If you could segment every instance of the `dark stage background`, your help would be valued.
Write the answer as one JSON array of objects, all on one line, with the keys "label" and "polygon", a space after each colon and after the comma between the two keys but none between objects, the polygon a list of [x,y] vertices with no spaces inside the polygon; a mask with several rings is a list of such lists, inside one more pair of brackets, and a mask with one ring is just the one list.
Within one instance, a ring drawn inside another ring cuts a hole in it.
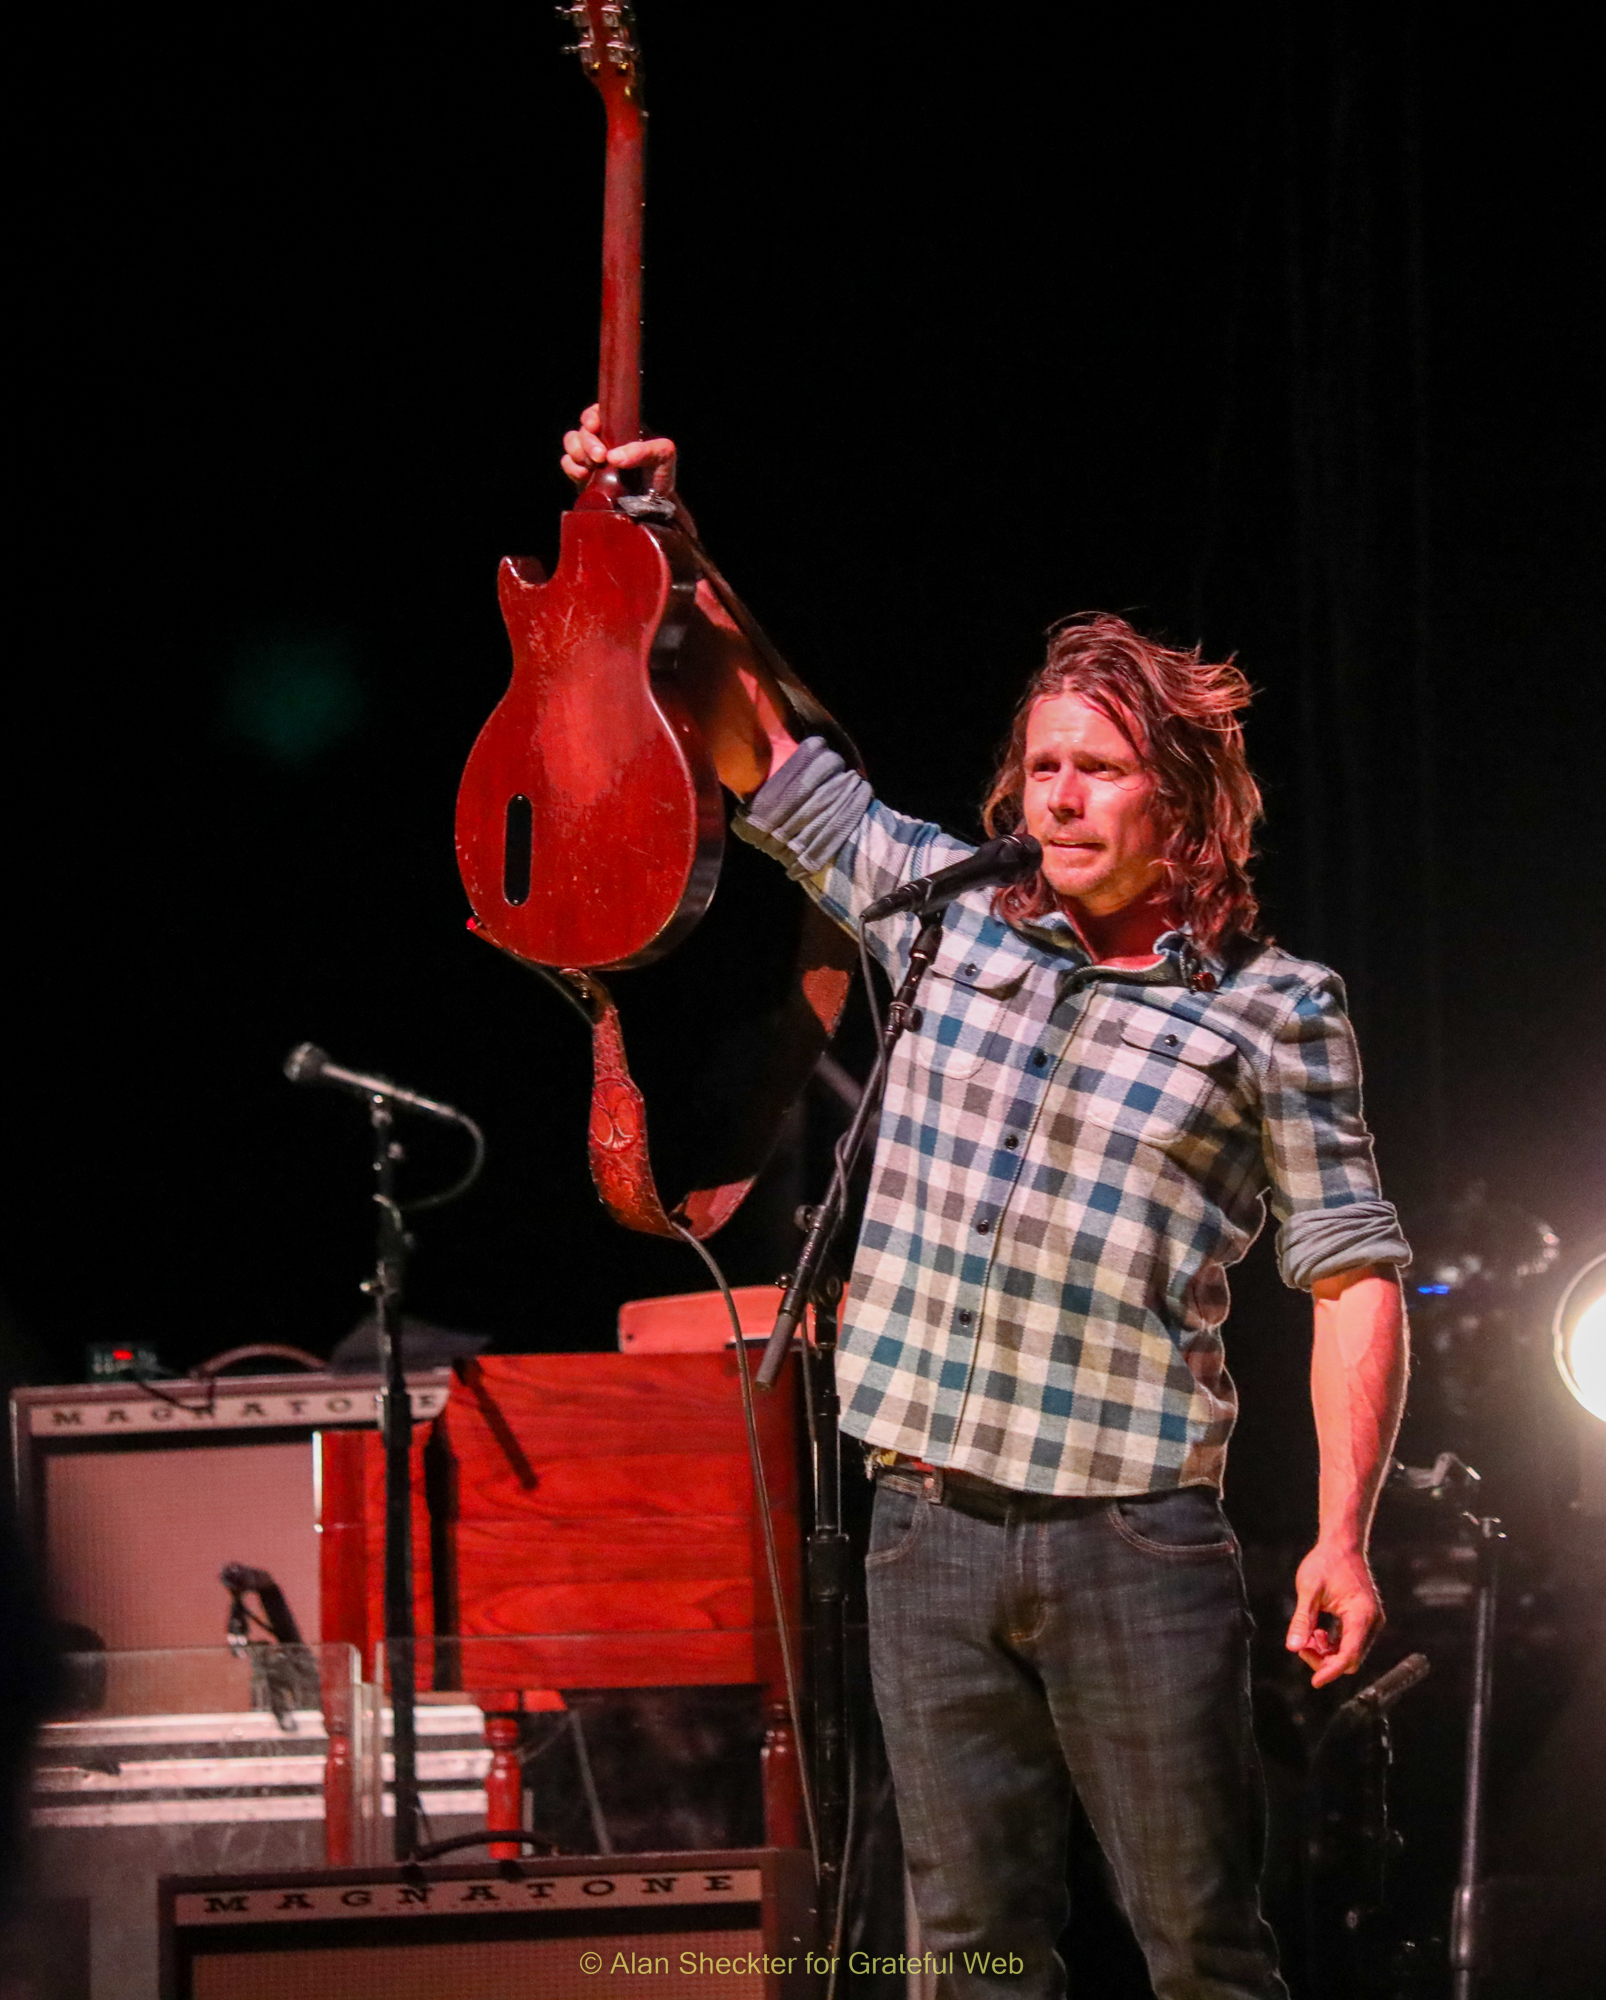
[{"label": "dark stage background", "polygon": [[[1260,691],[1250,729],[1270,808],[1261,872],[1273,931],[1351,980],[1387,1180],[1408,1210],[1472,1173],[1579,1237],[1601,1216],[1601,980],[1599,186],[1582,55],[1555,26],[1494,45],[1363,6],[1131,15],[1043,7],[934,34],[874,11],[645,3],[652,129],[646,384],[650,420],[682,441],[684,486],[726,571],[861,744],[887,797],[971,834],[992,754],[1050,619],[1097,605],[1240,658]],[[593,387],[601,114],[546,9],[517,6],[402,27],[301,17],[199,39],[143,29],[91,60],[92,119],[45,156],[27,401],[45,434],[28,526],[44,618],[11,683],[38,723],[15,737],[11,1233],[3,1289],[31,1370],[76,1375],[84,1342],[113,1330],[149,1338],[175,1366],[247,1337],[329,1345],[352,1319],[369,1236],[361,1110],[284,1083],[279,1060],[303,1036],[465,1105],[491,1135],[482,1190],[423,1231],[416,1308],[517,1347],[606,1343],[620,1298],[701,1282],[687,1253],[618,1236],[595,1209],[581,1150],[587,1055],[577,1023],[533,979],[469,938],[450,842],[456,774],[506,675],[493,568],[506,550],[555,553],[559,435]],[[617,982],[666,1115],[715,1086],[762,1003],[786,903],[758,858],[736,852],[727,904],[677,960]]]},{"label": "dark stage background", "polygon": [[[1270,805],[1260,872],[1274,934],[1350,979],[1387,1183],[1410,1217],[1477,1176],[1578,1245],[1602,1228],[1601,458],[1598,108],[1579,15],[1523,15],[1486,38],[1440,10],[1375,6],[972,10],[943,25],[909,11],[642,0],[652,128],[645,407],[682,445],[683,486],[715,555],[788,655],[857,736],[884,796],[968,835],[1016,691],[1055,616],[1097,605],[1240,659],[1260,691],[1249,729]],[[615,1233],[595,1205],[582,1156],[588,1054],[576,1019],[531,976],[468,937],[450,837],[456,775],[507,674],[493,575],[500,554],[556,552],[559,435],[594,389],[601,114],[546,7],[482,7],[414,17],[293,12],[194,27],[117,20],[41,65],[26,369],[12,380],[42,445],[27,491],[32,637],[13,658],[13,863],[8,1248],[1,1276],[12,1377],[75,1379],[89,1340],[138,1337],[178,1369],[248,1339],[328,1349],[357,1319],[371,1233],[361,1107],[283,1081],[284,1052],[305,1037],[471,1110],[491,1142],[481,1188],[420,1228],[412,1310],[519,1350],[610,1345],[620,1300],[704,1284],[688,1252]],[[763,861],[738,848],[712,918],[672,962],[616,981],[669,1159],[743,1076],[784,955],[792,908]],[[1297,1540],[1315,1509],[1303,1305],[1280,1292],[1262,1246],[1245,1271],[1229,1344],[1247,1408],[1232,1475],[1247,1530]],[[721,1240],[736,1280],[771,1277],[788,1255],[789,1183]],[[450,1142],[421,1132],[419,1180],[448,1172]]]}]

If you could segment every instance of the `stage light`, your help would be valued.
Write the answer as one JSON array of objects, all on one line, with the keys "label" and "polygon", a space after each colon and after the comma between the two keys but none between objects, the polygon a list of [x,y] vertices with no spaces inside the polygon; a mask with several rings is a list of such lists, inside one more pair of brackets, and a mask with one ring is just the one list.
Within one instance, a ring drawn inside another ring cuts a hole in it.
[{"label": "stage light", "polygon": [[1592,1414],[1606,1422],[1606,1252],[1600,1252],[1583,1265],[1566,1286],[1556,1310],[1553,1329],[1556,1365],[1571,1393]]}]

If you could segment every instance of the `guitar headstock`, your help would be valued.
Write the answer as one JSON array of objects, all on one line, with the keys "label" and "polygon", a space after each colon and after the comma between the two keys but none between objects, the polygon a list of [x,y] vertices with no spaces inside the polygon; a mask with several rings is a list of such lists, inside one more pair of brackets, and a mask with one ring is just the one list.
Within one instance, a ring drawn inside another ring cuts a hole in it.
[{"label": "guitar headstock", "polygon": [[[566,0],[556,11],[577,33],[572,49],[603,101],[607,127],[603,249],[602,325],[598,396],[602,434],[610,445],[639,437],[642,210],[646,116],[632,10],[627,0]],[[611,506],[619,485],[619,475],[610,469],[596,473],[577,503],[580,507]]]},{"label": "guitar headstock", "polygon": [[578,56],[582,66],[611,111],[619,100],[631,101],[640,97],[640,52],[636,43],[633,10],[626,0],[572,0],[556,9],[559,18],[575,28],[577,39],[567,52]]}]

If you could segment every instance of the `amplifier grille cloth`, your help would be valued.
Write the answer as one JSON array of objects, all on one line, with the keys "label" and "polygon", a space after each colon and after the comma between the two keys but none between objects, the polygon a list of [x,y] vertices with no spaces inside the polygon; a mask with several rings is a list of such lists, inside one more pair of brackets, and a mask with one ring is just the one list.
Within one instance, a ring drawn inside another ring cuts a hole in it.
[{"label": "amplifier grille cloth", "polygon": [[268,1570],[280,1585],[308,1644],[319,1642],[319,1552],[315,1521],[312,1442],[304,1439],[290,1442],[180,1445],[125,1451],[59,1453],[47,1459],[45,1475],[45,1568],[55,1617],[94,1628],[109,1649],[214,1646],[223,1642],[228,1599],[217,1578],[224,1563],[233,1561]]},{"label": "amplifier grille cloth", "polygon": [[[765,1980],[759,1971],[680,1970],[682,1966],[765,1955],[763,1932],[725,1929],[611,1936],[406,1943],[243,1954],[206,1954],[193,1960],[190,1991],[194,2000],[352,2000],[355,1994],[383,1995],[386,2000],[568,2000],[610,2000],[627,1993],[630,2000],[764,2000]],[[586,1951],[600,1957],[600,1970],[590,1974],[579,1962]],[[659,1970],[624,1971],[649,1961]]]}]

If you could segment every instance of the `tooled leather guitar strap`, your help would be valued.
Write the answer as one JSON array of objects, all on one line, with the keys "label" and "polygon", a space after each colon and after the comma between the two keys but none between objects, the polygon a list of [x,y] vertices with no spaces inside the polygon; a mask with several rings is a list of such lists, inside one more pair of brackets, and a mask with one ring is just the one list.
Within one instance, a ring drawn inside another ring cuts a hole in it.
[{"label": "tooled leather guitar strap", "polygon": [[[810,901],[805,906],[791,983],[765,1064],[735,1129],[722,1144],[725,1177],[691,1189],[673,1209],[667,1209],[658,1190],[649,1157],[646,1101],[630,1073],[617,1006],[603,981],[586,968],[562,968],[559,974],[579,999],[592,1024],[593,1084],[588,1132],[588,1161],[597,1193],[616,1222],[635,1231],[666,1237],[677,1236],[676,1223],[699,1240],[713,1234],[733,1215],[769,1157],[779,1132],[840,1021],[858,958],[853,940]],[[784,692],[799,734],[822,735],[857,768],[861,763],[854,745],[783,660],[691,533],[688,538],[700,570]],[[686,535],[690,519],[681,511],[676,525]]]}]

